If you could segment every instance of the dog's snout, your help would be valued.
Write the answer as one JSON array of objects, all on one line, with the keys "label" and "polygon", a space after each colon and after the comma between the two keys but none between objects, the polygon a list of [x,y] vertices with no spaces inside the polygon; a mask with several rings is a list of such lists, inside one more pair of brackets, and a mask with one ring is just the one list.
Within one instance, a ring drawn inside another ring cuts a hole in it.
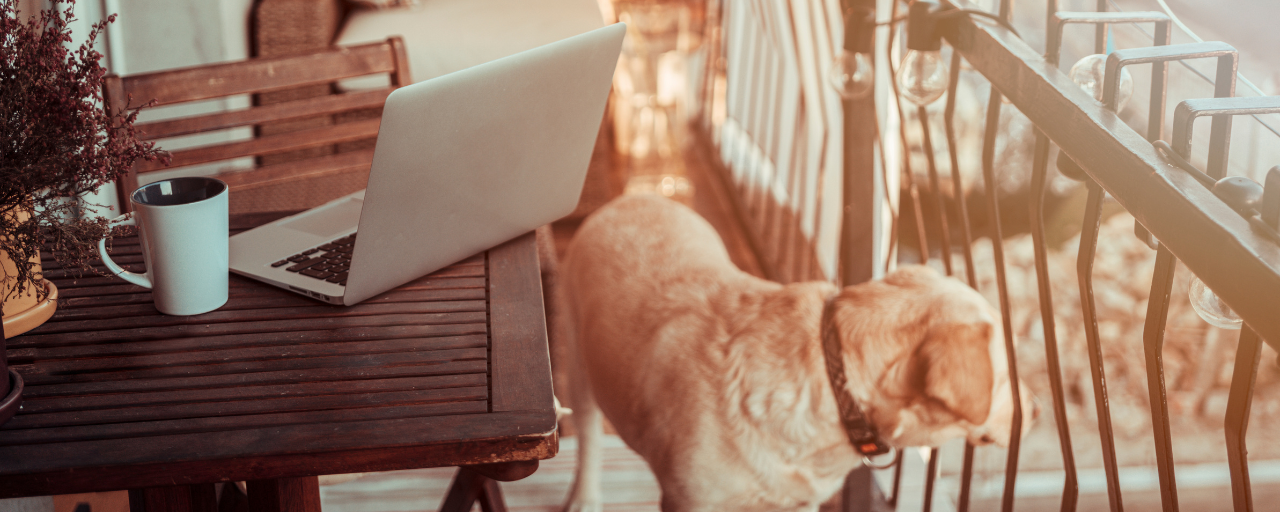
[{"label": "dog's snout", "polygon": [[1034,422],[1040,415],[1042,407],[1038,398],[1032,397],[1030,402],[1031,408],[1031,418]]},{"label": "dog's snout", "polygon": [[992,438],[990,434],[984,434],[979,439],[980,443],[984,445],[993,443],[996,441]]}]

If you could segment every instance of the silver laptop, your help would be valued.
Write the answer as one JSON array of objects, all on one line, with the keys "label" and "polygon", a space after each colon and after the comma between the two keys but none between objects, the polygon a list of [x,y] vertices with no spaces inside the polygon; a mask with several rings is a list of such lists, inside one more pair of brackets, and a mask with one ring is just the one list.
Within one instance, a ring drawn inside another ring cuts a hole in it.
[{"label": "silver laptop", "polygon": [[395,90],[386,101],[366,190],[234,236],[230,241],[231,271],[333,304],[352,305],[570,214],[579,199],[625,32],[624,24],[615,24],[501,59]]}]

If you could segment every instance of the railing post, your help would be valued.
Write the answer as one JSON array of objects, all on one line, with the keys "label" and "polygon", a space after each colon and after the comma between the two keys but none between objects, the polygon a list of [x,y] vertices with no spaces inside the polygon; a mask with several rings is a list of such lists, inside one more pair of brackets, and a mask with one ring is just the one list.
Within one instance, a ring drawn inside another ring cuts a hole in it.
[{"label": "railing post", "polygon": [[[1100,341],[1098,335],[1092,283],[1092,269],[1101,215],[1101,206],[1105,193],[1097,183],[1080,173],[1076,178],[1087,181],[1088,199],[1077,260],[1082,312],[1084,319],[1097,416],[1110,511],[1117,512],[1123,509]],[[1046,249],[1044,239],[1043,199],[1049,152],[1049,139],[1042,130],[1037,129],[1032,184],[1032,235],[1035,242],[1037,275],[1048,364],[1064,464],[1067,468],[1062,510],[1075,510],[1077,498],[1076,473],[1067,422],[1059,364]],[[1169,41],[1169,17],[1163,13],[1151,12],[1127,13],[1101,12],[1050,12],[1045,58],[1055,68],[1059,65],[1063,32],[1067,24],[1091,24],[1098,28],[1097,52],[1101,53],[1105,48],[1106,25],[1117,22],[1150,22],[1156,24],[1156,33],[1152,42],[1154,46],[1168,45]],[[1152,99],[1149,117],[1153,119],[1147,138],[1158,139],[1163,126],[1164,86],[1165,67],[1160,63],[1152,69]],[[1076,165],[1063,152],[1059,158],[1059,167]],[[1108,74],[1112,88],[1118,81],[1115,74]],[[1103,93],[1111,95],[1110,109],[1115,110],[1113,91]]]},{"label": "railing post", "polygon": [[1246,436],[1254,387],[1256,380],[1261,353],[1261,340],[1253,330],[1245,325],[1242,330],[1237,348],[1224,426],[1227,448],[1228,464],[1231,476],[1232,491],[1234,510],[1238,512],[1250,512],[1254,510],[1248,471]]},{"label": "railing post", "polygon": [[[846,286],[869,281],[877,277],[877,269],[883,268],[880,259],[882,252],[879,239],[883,217],[883,177],[878,174],[875,161],[875,148],[877,132],[875,93],[866,96],[843,101],[843,181],[841,238],[839,262],[839,277],[842,285]],[[847,512],[869,511],[884,507],[884,496],[876,487],[871,468],[861,465],[847,477],[842,494],[842,507]],[[874,18],[876,0],[845,0],[844,9],[862,9]]]},{"label": "railing post", "polygon": [[[882,206],[884,200],[881,183],[882,177],[877,174],[874,151],[877,135],[875,93],[863,97],[843,101],[844,133],[843,166],[843,199],[840,256],[840,279],[845,286],[869,281],[875,277],[880,253],[877,240],[883,215]],[[876,0],[846,0],[846,8],[864,10],[874,17]]]}]

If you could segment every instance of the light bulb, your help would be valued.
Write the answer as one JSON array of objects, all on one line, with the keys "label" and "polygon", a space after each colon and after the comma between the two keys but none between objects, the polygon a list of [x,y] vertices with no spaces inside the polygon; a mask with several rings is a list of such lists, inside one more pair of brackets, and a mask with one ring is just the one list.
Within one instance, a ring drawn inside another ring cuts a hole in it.
[{"label": "light bulb", "polygon": [[897,73],[896,79],[899,86],[899,91],[902,96],[916,105],[925,106],[939,99],[947,89],[948,79],[948,71],[947,66],[937,51],[909,50]]},{"label": "light bulb", "polygon": [[[1083,58],[1073,65],[1068,76],[1085,91],[1089,93],[1098,101],[1103,101],[1103,93],[1107,56],[1103,54],[1093,54]],[[1121,68],[1121,74],[1117,93],[1116,112],[1122,110],[1133,94],[1133,79],[1127,68]]]},{"label": "light bulb", "polygon": [[837,55],[828,73],[828,82],[844,100],[850,100],[864,97],[872,91],[874,84],[874,77],[873,68],[866,53],[841,50]]},{"label": "light bulb", "polygon": [[1189,288],[1189,296],[1192,307],[1203,320],[1210,324],[1223,329],[1241,329],[1242,319],[1210,289],[1197,277],[1192,276]]}]

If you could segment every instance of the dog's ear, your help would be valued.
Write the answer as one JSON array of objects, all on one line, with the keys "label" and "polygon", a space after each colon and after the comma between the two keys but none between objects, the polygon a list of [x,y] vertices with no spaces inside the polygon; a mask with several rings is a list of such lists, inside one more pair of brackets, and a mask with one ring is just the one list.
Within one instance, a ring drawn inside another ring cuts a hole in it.
[{"label": "dog's ear", "polygon": [[916,352],[917,384],[926,396],[939,401],[953,413],[975,425],[985,423],[992,403],[993,371],[989,350],[992,331],[992,324],[985,322],[975,323],[952,323],[933,327]]}]

